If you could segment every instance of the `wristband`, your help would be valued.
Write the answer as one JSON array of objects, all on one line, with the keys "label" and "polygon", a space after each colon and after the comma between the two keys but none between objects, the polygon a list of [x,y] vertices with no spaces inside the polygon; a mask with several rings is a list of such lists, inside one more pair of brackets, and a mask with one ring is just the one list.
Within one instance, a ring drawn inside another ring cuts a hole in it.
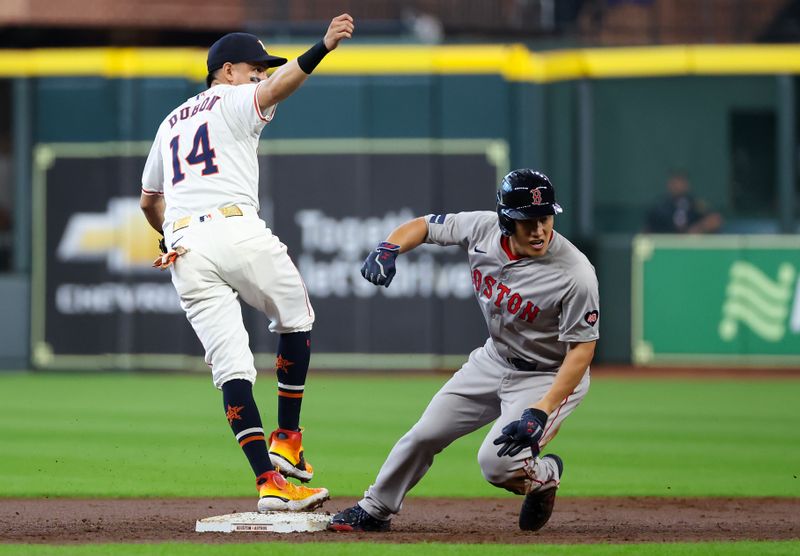
[{"label": "wristband", "polygon": [[379,250],[394,251],[399,251],[401,246],[385,241],[380,243],[377,249]]},{"label": "wristband", "polygon": [[303,72],[310,75],[312,72],[322,60],[330,51],[324,46],[324,40],[321,40],[297,58],[297,62]]},{"label": "wristband", "polygon": [[536,417],[540,420],[542,424],[546,424],[548,420],[549,416],[547,413],[540,409],[536,408],[528,408],[533,414]]}]

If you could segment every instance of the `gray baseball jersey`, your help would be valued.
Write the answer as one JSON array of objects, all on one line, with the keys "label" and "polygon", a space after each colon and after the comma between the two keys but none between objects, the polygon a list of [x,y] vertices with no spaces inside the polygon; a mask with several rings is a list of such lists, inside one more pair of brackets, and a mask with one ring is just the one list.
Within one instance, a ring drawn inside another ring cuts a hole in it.
[{"label": "gray baseball jersey", "polygon": [[460,245],[468,254],[476,298],[486,321],[490,335],[500,356],[533,362],[542,370],[556,370],[565,357],[568,343],[598,340],[599,310],[598,285],[594,268],[585,256],[569,241],[555,231],[546,254],[540,257],[515,259],[498,227],[496,213],[488,211],[426,216],[428,228],[427,242],[442,245]]}]

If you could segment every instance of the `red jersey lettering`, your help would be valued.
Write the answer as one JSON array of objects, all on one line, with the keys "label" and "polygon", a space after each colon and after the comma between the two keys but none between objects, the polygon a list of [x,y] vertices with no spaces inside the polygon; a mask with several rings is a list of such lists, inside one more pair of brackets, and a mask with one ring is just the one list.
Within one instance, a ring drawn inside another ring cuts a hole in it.
[{"label": "red jersey lettering", "polygon": [[500,307],[504,297],[512,291],[504,284],[500,283],[498,286],[498,293],[497,297],[495,301],[495,306]]},{"label": "red jersey lettering", "polygon": [[481,284],[483,280],[482,274],[478,269],[474,269],[472,274],[473,284],[476,292],[480,291]]},{"label": "red jersey lettering", "polygon": [[493,286],[496,284],[497,280],[490,276],[485,276],[484,281],[485,287],[482,293],[485,297],[490,299],[493,295]]},{"label": "red jersey lettering", "polygon": [[535,319],[541,309],[537,306],[535,306],[532,302],[528,301],[526,305],[520,314],[518,318],[531,322]]},{"label": "red jersey lettering", "polygon": [[473,286],[478,296],[482,296],[488,299],[492,299],[495,306],[499,308],[505,308],[508,313],[515,315],[519,318],[528,322],[533,322],[541,311],[541,308],[532,302],[526,300],[518,293],[512,291],[510,287],[489,275],[483,275],[479,269],[472,269],[472,278]]}]

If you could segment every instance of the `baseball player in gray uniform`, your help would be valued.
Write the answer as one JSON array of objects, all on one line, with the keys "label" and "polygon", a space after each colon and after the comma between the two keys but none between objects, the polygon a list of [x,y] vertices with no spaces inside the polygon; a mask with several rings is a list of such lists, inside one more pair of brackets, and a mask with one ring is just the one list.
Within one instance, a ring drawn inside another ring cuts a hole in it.
[{"label": "baseball player in gray uniform", "polygon": [[[299,419],[311,349],[311,331],[315,317],[303,282],[284,245],[259,217],[259,168],[257,156],[258,140],[265,126],[275,118],[277,104],[294,93],[329,52],[354,33],[354,20],[348,13],[333,18],[323,39],[292,61],[268,53],[259,38],[249,33],[230,33],[217,40],[207,52],[207,90],[186,100],[162,120],[143,170],[140,206],[151,226],[164,235],[160,246],[163,254],[153,265],[170,271],[182,307],[204,348],[215,386],[221,390],[226,419],[254,473],[259,494],[258,511],[309,511],[330,497],[326,488],[309,488],[286,481],[285,476],[307,482],[313,478],[313,468],[305,459]],[[240,299],[262,312],[271,320],[270,330],[279,335],[275,368],[278,394],[277,429],[266,435],[252,389],[257,375],[241,311]],[[266,71],[278,67],[270,76]]]},{"label": "baseball player in gray uniform", "polygon": [[554,230],[554,215],[562,212],[549,179],[544,174],[525,168],[505,175],[497,195],[496,213],[487,211],[425,216],[400,225],[366,258],[361,274],[375,285],[389,286],[395,273],[395,257],[424,243],[461,246],[468,254],[475,294],[489,329],[489,338],[435,395],[417,423],[393,448],[375,480],[358,504],[333,516],[327,528],[337,531],[388,531],[392,514],[399,513],[404,498],[431,466],[435,455],[457,439],[495,420],[477,455],[483,476],[491,484],[525,496],[519,516],[519,528],[534,531],[544,526],[552,513],[556,492],[564,472],[562,460],[555,453],[539,457],[540,450],[555,436],[564,420],[580,403],[589,389],[589,369],[598,336],[599,314],[598,284],[592,264],[574,245]]}]

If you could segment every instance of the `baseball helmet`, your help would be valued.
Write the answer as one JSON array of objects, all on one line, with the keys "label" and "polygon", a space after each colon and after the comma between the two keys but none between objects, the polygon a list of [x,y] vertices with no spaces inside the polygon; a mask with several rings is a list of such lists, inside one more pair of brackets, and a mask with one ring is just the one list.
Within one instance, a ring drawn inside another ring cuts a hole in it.
[{"label": "baseball helmet", "polygon": [[496,199],[496,207],[500,229],[505,236],[513,235],[515,227],[514,220],[526,220],[548,215],[563,213],[561,206],[556,202],[554,189],[548,177],[542,173],[529,169],[519,169],[508,173],[502,180]]}]

